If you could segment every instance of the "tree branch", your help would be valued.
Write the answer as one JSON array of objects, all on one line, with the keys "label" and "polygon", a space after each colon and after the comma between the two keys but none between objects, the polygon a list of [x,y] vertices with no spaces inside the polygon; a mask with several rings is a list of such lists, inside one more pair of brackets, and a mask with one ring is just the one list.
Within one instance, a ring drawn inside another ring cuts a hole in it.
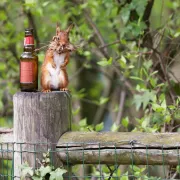
[{"label": "tree branch", "polygon": [[121,124],[121,120],[123,115],[124,105],[125,104],[126,92],[124,88],[121,90],[119,104],[119,108],[118,113],[116,120],[118,126],[119,125]]},{"label": "tree branch", "polygon": [[38,49],[40,46],[40,41],[38,36],[37,29],[35,22],[35,20],[30,10],[25,10],[25,7],[23,10],[28,19],[29,23],[29,26],[33,28],[34,32],[34,36],[37,44],[36,45]]}]

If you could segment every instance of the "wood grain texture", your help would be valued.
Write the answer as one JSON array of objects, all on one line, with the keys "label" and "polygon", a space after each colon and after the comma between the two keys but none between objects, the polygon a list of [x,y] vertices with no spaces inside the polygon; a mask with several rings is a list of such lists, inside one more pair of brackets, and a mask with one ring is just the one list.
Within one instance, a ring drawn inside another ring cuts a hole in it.
[{"label": "wood grain texture", "polygon": [[180,133],[138,133],[130,132],[132,133],[122,132],[115,133],[111,132],[104,132],[100,133],[92,132],[67,132],[61,137],[57,145],[58,150],[58,154],[62,161],[66,162],[68,157],[68,162],[71,164],[82,164],[83,162],[86,164],[99,164],[99,162],[102,164],[126,164],[147,165],[161,165],[165,164],[172,165],[178,165],[179,161],[180,137]]},{"label": "wood grain texture", "polygon": [[[34,93],[24,92],[20,92],[15,94],[13,98],[14,108],[14,140],[15,144],[14,147],[16,152],[14,156],[15,169],[14,170],[15,176],[19,176],[19,171],[18,167],[21,163],[28,162],[31,167],[35,167],[39,166],[36,159],[42,159],[42,153],[45,152],[45,153],[49,150],[54,151],[57,143],[61,135],[70,129],[71,113],[71,98],[69,92],[62,92],[40,93],[41,92]],[[61,161],[57,157],[55,153],[52,153],[51,157],[54,165],[57,166],[61,165]]]}]

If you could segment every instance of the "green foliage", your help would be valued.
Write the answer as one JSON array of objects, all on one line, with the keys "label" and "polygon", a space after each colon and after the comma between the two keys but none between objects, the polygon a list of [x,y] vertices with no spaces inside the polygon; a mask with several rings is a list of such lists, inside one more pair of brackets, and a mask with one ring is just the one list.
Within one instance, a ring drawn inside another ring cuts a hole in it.
[{"label": "green foliage", "polygon": [[29,167],[28,163],[25,163],[20,166],[21,172],[21,179],[24,180],[26,176],[27,177],[31,178],[33,180],[63,180],[63,174],[67,172],[68,171],[62,168],[58,168],[56,169],[52,166],[51,166],[50,162],[49,151],[47,154],[43,153],[43,156],[44,158],[40,164],[41,165],[40,168],[33,170],[33,168],[31,167]]},{"label": "green foliage", "polygon": [[103,130],[104,126],[104,123],[102,122],[96,125],[88,125],[87,122],[87,118],[82,119],[80,120],[78,125],[74,124],[72,124],[72,130],[74,131],[78,131],[76,130],[81,131],[94,131],[98,132]]},{"label": "green foliage", "polygon": [[112,56],[109,60],[105,59],[102,60],[96,63],[99,65],[102,66],[108,66],[112,65],[112,60],[113,62]]},{"label": "green foliage", "polygon": [[[143,0],[133,0],[129,1],[123,0],[101,0],[95,1],[91,0],[82,2],[62,0],[61,1],[25,0],[24,2],[18,1],[2,0],[0,3],[0,23],[1,27],[0,34],[0,103],[0,126],[8,126],[12,127],[13,112],[12,95],[19,90],[19,57],[23,50],[23,45],[24,29],[30,26],[34,26],[37,34],[36,41],[39,47],[47,46],[55,34],[56,22],[60,22],[61,28],[65,29],[69,24],[73,22],[75,26],[70,35],[70,41],[80,47],[76,53],[72,53],[70,57],[70,62],[67,67],[70,81],[69,86],[72,96],[73,119],[76,119],[72,123],[72,130],[83,131],[101,131],[107,127],[106,122],[112,122],[111,131],[116,132],[123,129],[128,130],[147,132],[161,132],[164,125],[170,125],[179,121],[180,117],[180,112],[179,107],[180,101],[179,97],[180,93],[179,77],[173,78],[175,72],[171,68],[179,64],[174,64],[179,59],[178,55],[179,50],[178,41],[180,33],[179,8],[179,0],[174,0],[154,1],[152,10],[146,5],[153,1]],[[51,169],[50,175],[54,178],[61,178],[62,169]],[[50,171],[50,167],[44,167],[36,172],[38,175],[34,179],[43,178],[39,175]],[[38,53],[40,67],[44,59],[46,48]],[[146,176],[145,170],[135,168],[136,175],[142,175],[145,180]],[[121,175],[122,180],[127,180],[130,170],[125,173],[121,173],[118,167],[118,175]],[[104,172],[107,177],[110,173],[104,165]],[[25,173],[32,174],[32,169],[27,167]],[[122,111],[122,116],[120,120],[116,120],[117,116]],[[125,92],[124,103],[121,95],[124,90]],[[92,173],[99,173],[96,168]],[[100,124],[94,125],[96,119]],[[151,10],[149,17],[147,12]]]}]

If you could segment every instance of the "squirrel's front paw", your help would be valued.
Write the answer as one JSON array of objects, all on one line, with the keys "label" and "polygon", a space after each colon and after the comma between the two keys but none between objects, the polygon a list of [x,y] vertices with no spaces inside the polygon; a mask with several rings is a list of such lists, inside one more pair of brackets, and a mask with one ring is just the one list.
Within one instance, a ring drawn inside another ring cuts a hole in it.
[{"label": "squirrel's front paw", "polygon": [[47,93],[52,91],[49,89],[45,90],[42,90],[42,92]]},{"label": "squirrel's front paw", "polygon": [[68,88],[61,88],[60,91],[69,91]]}]

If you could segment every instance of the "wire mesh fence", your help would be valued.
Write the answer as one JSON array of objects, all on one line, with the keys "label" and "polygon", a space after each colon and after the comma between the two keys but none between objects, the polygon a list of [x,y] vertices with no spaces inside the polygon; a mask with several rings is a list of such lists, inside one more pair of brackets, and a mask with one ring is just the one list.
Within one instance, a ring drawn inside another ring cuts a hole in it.
[{"label": "wire mesh fence", "polygon": [[[0,179],[4,180],[23,179],[24,171],[29,179],[34,179],[35,176],[38,180],[38,175],[35,175],[35,171],[41,173],[42,167],[52,167],[43,174],[45,175],[39,174],[39,178],[46,180],[53,180],[52,172],[55,172],[59,166],[64,179],[94,180],[129,180],[133,179],[142,180],[146,179],[149,180],[159,180],[180,179],[180,166],[179,147],[169,148],[164,148],[163,146],[155,149],[147,145],[142,148],[137,147],[131,142],[129,142],[130,147],[119,148],[116,144],[100,144],[88,143],[82,142],[75,145],[77,143],[67,143],[58,145],[51,143],[0,143]],[[19,172],[17,175],[17,168]],[[32,170],[34,174],[31,174]]]}]

